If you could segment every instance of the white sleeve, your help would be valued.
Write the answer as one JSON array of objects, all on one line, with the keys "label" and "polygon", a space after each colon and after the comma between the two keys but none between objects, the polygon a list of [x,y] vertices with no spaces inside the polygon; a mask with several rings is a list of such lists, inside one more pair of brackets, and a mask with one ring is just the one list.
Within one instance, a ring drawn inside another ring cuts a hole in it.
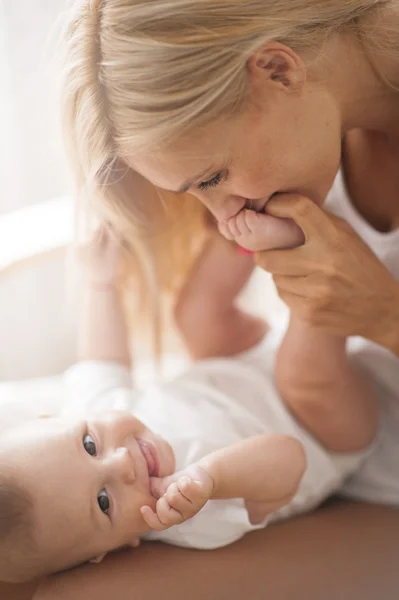
[{"label": "white sleeve", "polygon": [[92,411],[117,410],[132,410],[134,398],[131,375],[129,369],[121,364],[108,361],[82,361],[70,368],[64,375],[64,413]]},{"label": "white sleeve", "polygon": [[205,506],[195,517],[162,532],[152,531],[146,535],[144,539],[163,542],[178,546],[196,549],[210,550],[229,545],[238,540],[251,531],[264,528],[267,523],[267,519],[259,525],[252,525],[249,520],[244,500],[239,498],[230,500],[211,500]]}]

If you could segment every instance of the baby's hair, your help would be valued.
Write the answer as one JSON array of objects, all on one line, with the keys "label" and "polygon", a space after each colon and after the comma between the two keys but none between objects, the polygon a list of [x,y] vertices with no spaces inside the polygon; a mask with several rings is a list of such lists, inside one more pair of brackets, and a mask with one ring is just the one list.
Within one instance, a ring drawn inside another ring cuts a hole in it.
[{"label": "baby's hair", "polygon": [[33,503],[27,491],[12,477],[0,475],[0,581],[19,582],[31,579],[36,564],[37,554],[34,550],[34,528]]}]

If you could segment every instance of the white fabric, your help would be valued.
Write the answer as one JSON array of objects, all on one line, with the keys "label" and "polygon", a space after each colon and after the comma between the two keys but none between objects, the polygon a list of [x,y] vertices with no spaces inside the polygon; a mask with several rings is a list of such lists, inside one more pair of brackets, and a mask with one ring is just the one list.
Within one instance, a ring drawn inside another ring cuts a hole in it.
[{"label": "white fabric", "polygon": [[[168,440],[175,450],[178,471],[211,452],[256,434],[271,432],[283,432],[299,438],[307,451],[308,467],[297,495],[291,503],[271,516],[272,521],[310,510],[340,488],[343,482],[361,463],[364,455],[336,455],[329,453],[308,434],[294,419],[277,396],[273,382],[273,368],[274,346],[273,339],[270,335],[257,347],[234,358],[209,360],[196,363],[183,374],[164,384],[150,386],[144,391],[132,391],[129,372],[119,365],[110,363],[90,362],[77,364],[66,375],[66,412],[99,411],[114,408],[130,410],[150,428]],[[229,544],[251,530],[259,528],[251,525],[242,498],[228,501],[211,500],[196,517],[181,525],[160,533],[153,532],[147,537],[183,546],[207,549]]]},{"label": "white fabric", "polygon": [[[381,411],[381,426],[377,444],[358,472],[354,475],[344,488],[344,494],[349,497],[399,506],[399,359],[387,350],[363,338],[355,337],[349,340],[348,348],[355,361],[370,374],[376,383],[378,398]],[[399,228],[385,234],[376,230],[362,218],[350,201],[341,172],[340,171],[328,197],[326,206],[328,210],[346,220],[366,243],[397,280],[399,280]]]}]

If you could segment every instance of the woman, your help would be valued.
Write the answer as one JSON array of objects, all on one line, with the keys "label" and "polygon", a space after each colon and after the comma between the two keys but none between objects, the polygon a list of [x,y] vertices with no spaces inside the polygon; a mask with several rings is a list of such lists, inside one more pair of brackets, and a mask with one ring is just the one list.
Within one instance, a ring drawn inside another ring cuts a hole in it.
[{"label": "woman", "polygon": [[[89,0],[78,2],[67,31],[64,109],[69,146],[81,195],[94,201],[104,217],[111,220],[130,244],[155,316],[159,291],[179,285],[202,241],[206,220],[203,206],[213,215],[223,236],[245,242],[244,224],[248,208],[259,229],[258,264],[273,274],[278,291],[293,313],[340,336],[363,336],[354,340],[354,357],[373,376],[381,406],[381,426],[376,448],[360,473],[347,485],[345,492],[349,497],[399,506],[399,381],[398,374],[399,337],[399,204],[397,200],[399,147],[399,6],[397,1],[285,0],[179,0],[163,1]],[[215,577],[220,593],[207,597],[243,597],[236,585],[234,594]],[[115,559],[112,566],[128,587],[133,576]],[[306,240],[301,247],[288,250],[299,225]],[[239,561],[250,561],[250,542],[243,542]],[[338,218],[320,209],[328,195],[327,206]],[[238,549],[225,550],[233,563]],[[354,551],[364,552],[365,537]],[[309,585],[306,598],[317,592]],[[164,584],[153,582],[153,593]]]}]

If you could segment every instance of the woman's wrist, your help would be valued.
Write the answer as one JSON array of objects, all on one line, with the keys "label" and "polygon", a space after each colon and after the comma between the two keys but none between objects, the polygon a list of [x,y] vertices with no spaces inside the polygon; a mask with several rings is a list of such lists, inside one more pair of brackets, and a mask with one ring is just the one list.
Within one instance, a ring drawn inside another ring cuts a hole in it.
[{"label": "woman's wrist", "polygon": [[[374,334],[370,336],[370,340],[386,348],[399,357],[399,285],[397,297],[389,303],[389,307],[385,310],[381,312],[379,322],[376,323],[376,330]],[[385,313],[385,318],[381,318],[381,317]]]}]

